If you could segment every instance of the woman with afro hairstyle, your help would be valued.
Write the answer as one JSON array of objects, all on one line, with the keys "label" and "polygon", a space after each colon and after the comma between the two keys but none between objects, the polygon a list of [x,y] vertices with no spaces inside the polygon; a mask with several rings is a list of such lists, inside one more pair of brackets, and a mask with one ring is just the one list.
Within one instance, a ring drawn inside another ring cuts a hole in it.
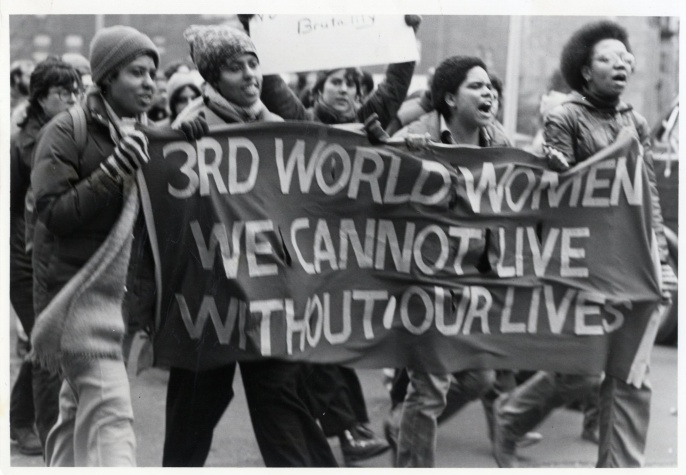
[{"label": "woman with afro hairstyle", "polygon": [[[649,140],[649,130],[646,120],[620,99],[635,68],[635,59],[631,52],[626,30],[615,22],[601,21],[585,25],[573,34],[564,47],[561,56],[560,67],[562,75],[572,90],[567,100],[546,115],[544,130],[544,149],[551,168],[557,171],[564,171],[616,142],[630,138],[639,142],[644,148],[644,155],[652,197],[653,224],[661,253],[663,290],[665,297],[676,288],[676,278],[667,263],[667,249],[657,191]],[[607,374],[600,387],[600,421],[598,467],[637,467],[643,465],[650,406],[651,389],[645,380],[640,388]],[[541,422],[554,408],[563,405],[569,398],[592,389],[595,377],[539,372],[507,398],[495,405],[496,428],[494,440],[494,455],[500,467],[516,466],[514,443],[518,434]]]}]

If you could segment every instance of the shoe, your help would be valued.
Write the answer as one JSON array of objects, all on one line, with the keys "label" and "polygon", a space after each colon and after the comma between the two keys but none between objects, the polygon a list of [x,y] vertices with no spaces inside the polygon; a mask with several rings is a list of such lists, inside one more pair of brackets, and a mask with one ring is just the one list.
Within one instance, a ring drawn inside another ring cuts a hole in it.
[{"label": "shoe", "polygon": [[582,432],[581,437],[582,439],[595,444],[599,444],[599,431],[592,428],[585,428]]},{"label": "shoe", "polygon": [[504,468],[514,468],[518,466],[516,451],[517,446],[516,441],[510,438],[505,434],[504,427],[504,423],[501,416],[501,409],[507,395],[503,394],[495,401],[493,409],[494,422],[493,427],[493,440],[492,445],[493,455],[499,467]]},{"label": "shoe", "polygon": [[339,437],[344,460],[347,466],[351,462],[355,462],[368,459],[381,454],[390,449],[390,445],[384,440],[376,436],[373,431],[364,425],[360,424],[356,426],[344,431]]},{"label": "shoe", "polygon": [[543,435],[537,432],[527,432],[523,437],[516,441],[516,448],[524,448],[532,446],[537,444],[542,441]]},{"label": "shoe", "polygon": [[31,456],[43,454],[43,450],[39,439],[32,428],[10,428],[10,439],[17,443],[19,450],[22,454]]}]

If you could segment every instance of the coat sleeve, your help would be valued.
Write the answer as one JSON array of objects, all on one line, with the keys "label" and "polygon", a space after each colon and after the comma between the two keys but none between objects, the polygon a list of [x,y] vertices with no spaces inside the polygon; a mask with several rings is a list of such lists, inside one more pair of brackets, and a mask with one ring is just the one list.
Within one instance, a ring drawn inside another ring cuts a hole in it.
[{"label": "coat sleeve", "polygon": [[13,216],[17,213],[23,213],[24,205],[24,200],[30,184],[30,170],[23,159],[21,150],[19,144],[19,136],[16,135],[11,138],[10,145],[10,171],[11,175],[10,186],[10,211]]},{"label": "coat sleeve", "polygon": [[374,92],[363,104],[359,110],[357,115],[360,122],[365,122],[366,119],[374,113],[378,115],[381,126],[385,129],[396,116],[399,109],[406,97],[412,78],[415,66],[414,62],[393,63],[387,67],[385,80],[380,84]]},{"label": "coat sleeve", "polygon": [[81,176],[79,151],[73,136],[73,124],[69,114],[65,113],[61,117],[46,125],[36,147],[31,181],[38,217],[50,231],[56,235],[67,235],[88,225],[89,221],[106,206],[111,196],[122,193],[121,188],[98,167],[90,175]]},{"label": "coat sleeve", "polygon": [[575,154],[574,138],[576,133],[575,122],[571,114],[567,113],[567,110],[564,105],[560,105],[551,111],[547,116],[544,122],[544,144],[557,150],[565,156],[570,166],[572,166],[577,162]]},{"label": "coat sleeve", "polygon": [[285,120],[300,121],[304,121],[308,120],[305,107],[292,90],[288,86],[280,75],[269,75],[264,77],[262,87],[261,100],[269,111],[281,117]]},{"label": "coat sleeve", "polygon": [[637,113],[634,113],[636,129],[643,147],[644,155],[644,161],[649,181],[649,186],[651,194],[651,204],[652,224],[656,235],[659,251],[661,263],[667,263],[669,259],[669,253],[666,236],[664,230],[664,221],[662,215],[656,176],[650,136],[650,130],[646,119]]}]

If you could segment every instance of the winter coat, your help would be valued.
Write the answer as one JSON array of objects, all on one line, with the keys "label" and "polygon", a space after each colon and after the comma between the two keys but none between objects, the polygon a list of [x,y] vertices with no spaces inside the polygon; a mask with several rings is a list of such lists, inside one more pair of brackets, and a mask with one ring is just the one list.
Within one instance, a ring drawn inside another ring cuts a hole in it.
[{"label": "winter coat", "polygon": [[[440,143],[453,143],[452,138],[447,136],[446,131],[441,131],[441,115],[436,111],[432,111],[422,116],[418,119],[396,133],[393,137],[405,137],[409,134],[423,134],[428,133],[432,141]],[[512,147],[511,141],[506,135],[500,123],[496,123],[490,126],[481,128],[479,142],[481,147]]]},{"label": "winter coat", "polygon": [[566,156],[571,166],[584,160],[613,143],[622,127],[632,127],[637,133],[639,140],[644,148],[644,161],[648,175],[651,194],[653,223],[659,245],[661,262],[666,263],[668,259],[668,250],[664,230],[650,141],[650,129],[645,118],[633,110],[632,106],[621,102],[613,109],[600,109],[593,105],[579,93],[574,90],[565,102],[554,109],[546,116],[544,127],[544,141],[546,145],[552,147]]},{"label": "winter coat", "polygon": [[[407,94],[413,76],[415,63],[413,62],[391,64],[387,67],[386,78],[377,88],[363,103],[357,111],[357,120],[363,123],[370,116],[375,113],[378,115],[381,126],[385,129],[396,115]],[[321,122],[312,108],[306,109],[297,97],[293,94],[280,76],[265,76],[263,86],[261,98],[267,108],[287,120],[304,121],[314,121]]]},{"label": "winter coat", "polygon": [[34,309],[38,315],[64,285],[79,271],[105,240],[118,218],[122,208],[122,188],[109,178],[100,167],[100,163],[113,152],[114,146],[106,119],[106,114],[101,103],[91,100],[89,106],[85,108],[87,124],[87,141],[84,149],[80,153],[75,141],[73,119],[67,111],[57,115],[41,132],[35,152],[31,181],[38,219],[34,233]]}]

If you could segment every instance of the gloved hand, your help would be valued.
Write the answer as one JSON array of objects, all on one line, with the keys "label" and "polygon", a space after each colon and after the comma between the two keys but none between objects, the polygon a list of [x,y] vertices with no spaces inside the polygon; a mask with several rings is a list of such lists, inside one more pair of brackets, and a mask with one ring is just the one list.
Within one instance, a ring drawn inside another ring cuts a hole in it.
[{"label": "gloved hand", "polygon": [[147,163],[150,159],[148,148],[148,137],[139,130],[135,130],[123,137],[115,148],[113,154],[100,164],[101,168],[115,181],[119,181],[134,174],[140,167],[143,163]]},{"label": "gloved hand", "polygon": [[184,134],[186,136],[186,140],[190,142],[191,141],[198,140],[209,133],[209,128],[205,118],[204,112],[200,112],[198,116],[194,119],[190,121],[184,122],[180,124],[179,128]]},{"label": "gloved hand", "polygon": [[386,131],[382,128],[377,114],[374,113],[365,120],[364,129],[366,132],[369,140],[373,145],[377,145],[388,142],[388,140],[390,137]]},{"label": "gloved hand", "polygon": [[409,133],[405,138],[405,144],[410,151],[420,151],[428,149],[431,142],[431,136],[428,132],[424,134],[415,134]]},{"label": "gloved hand", "polygon": [[544,144],[543,149],[546,157],[548,161],[548,165],[551,170],[558,172],[563,172],[569,169],[570,166],[565,156],[560,152],[554,148]]},{"label": "gloved hand", "polygon": [[408,26],[412,27],[415,33],[416,33],[422,21],[422,17],[418,15],[405,15],[405,21]]}]

